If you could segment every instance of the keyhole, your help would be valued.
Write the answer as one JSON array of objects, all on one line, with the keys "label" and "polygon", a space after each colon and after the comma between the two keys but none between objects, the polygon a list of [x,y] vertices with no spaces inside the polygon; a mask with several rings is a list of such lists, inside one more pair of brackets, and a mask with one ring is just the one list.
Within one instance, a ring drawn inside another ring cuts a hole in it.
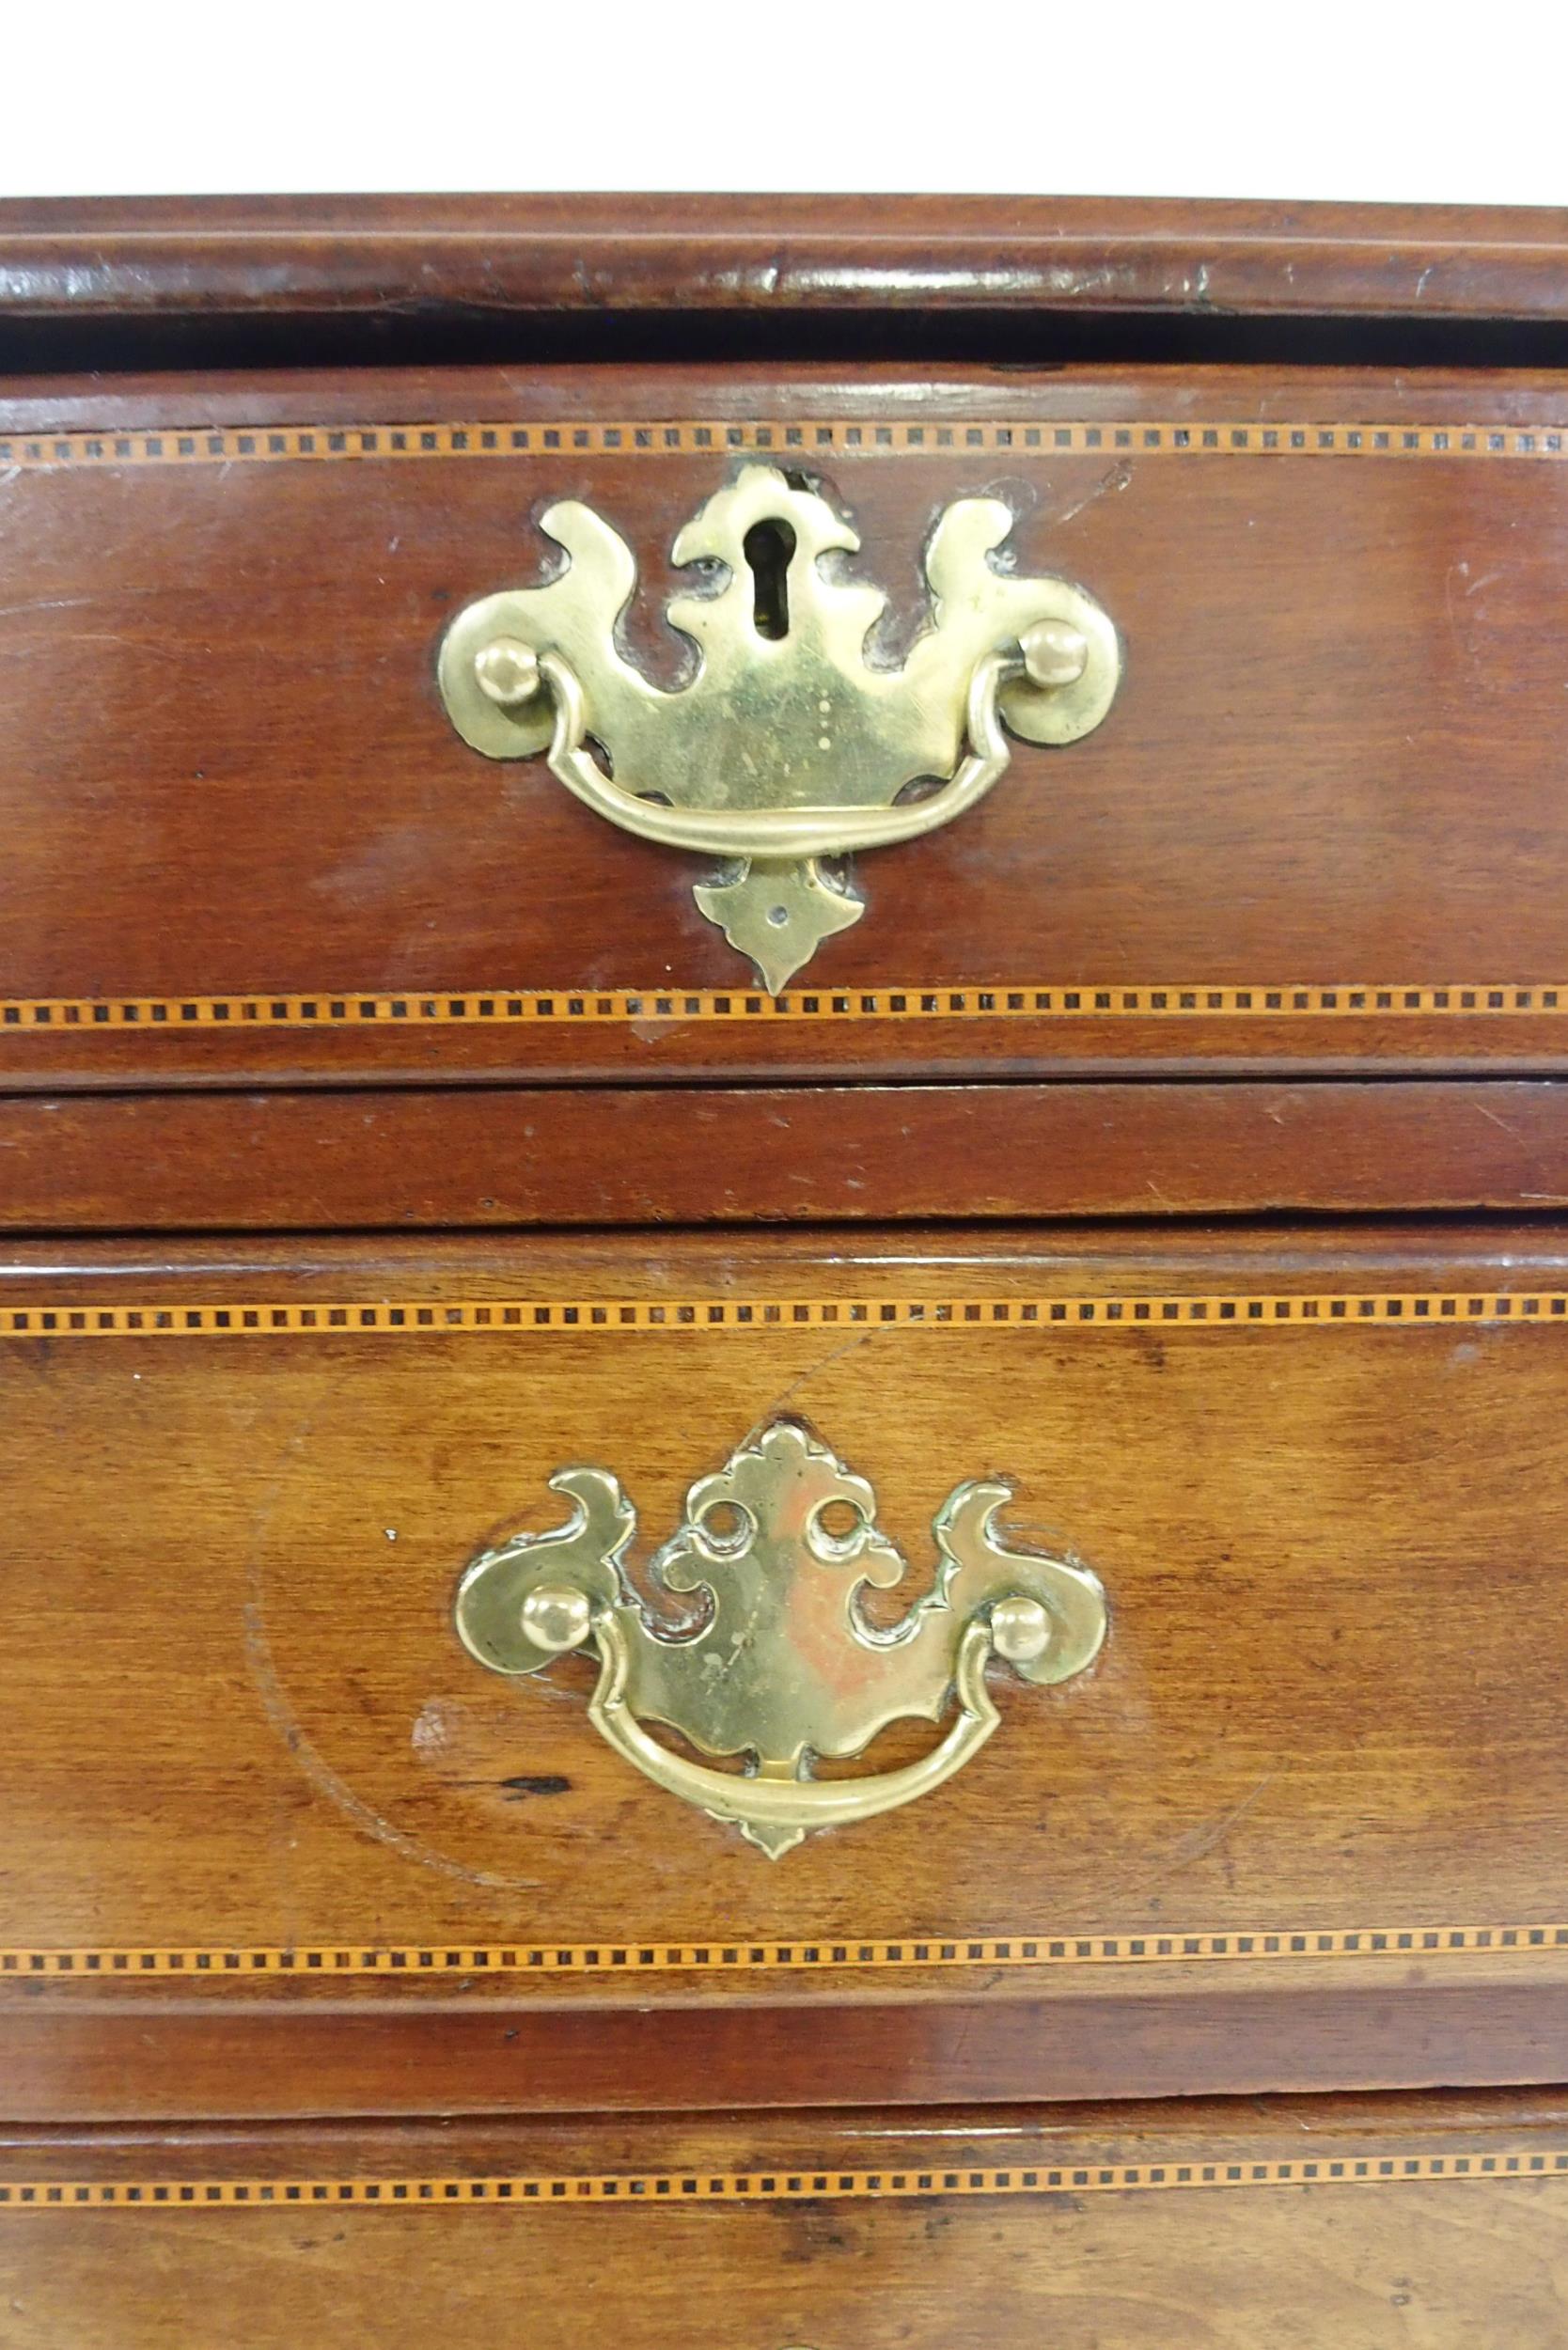
[{"label": "keyhole", "polygon": [[774,640],[783,639],[789,633],[788,570],[795,550],[795,536],[789,525],[779,519],[765,519],[755,524],[744,538],[744,555],[754,577],[754,625],[759,635]]}]

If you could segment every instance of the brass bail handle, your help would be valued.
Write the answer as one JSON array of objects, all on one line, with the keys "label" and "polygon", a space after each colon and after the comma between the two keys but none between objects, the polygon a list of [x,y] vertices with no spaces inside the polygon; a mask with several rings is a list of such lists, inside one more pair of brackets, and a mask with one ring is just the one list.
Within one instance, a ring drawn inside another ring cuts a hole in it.
[{"label": "brass bail handle", "polygon": [[843,859],[926,836],[979,805],[1009,768],[1010,735],[1059,747],[1090,733],[1107,714],[1121,680],[1121,646],[1107,615],[1085,589],[1060,577],[1018,575],[991,561],[1014,528],[1013,511],[997,498],[961,498],[940,515],[924,555],[932,618],[896,667],[867,657],[887,599],[827,564],[859,549],[858,536],[822,494],[769,465],[749,464],[676,536],[673,561],[706,567],[708,589],[671,599],[666,618],[696,651],[692,675],[674,691],[656,686],[622,651],[617,626],[636,588],[635,563],[619,533],[589,506],[568,500],[547,509],[541,525],[569,555],[567,569],[543,586],[486,596],[457,616],[441,647],[439,681],[451,723],[471,747],[494,760],[545,756],[557,781],[598,815],[643,840],[722,861],[719,872],[693,885],[696,901],[776,993],[828,936],[858,921],[866,903]]},{"label": "brass bail handle", "polygon": [[[801,1422],[776,1419],[754,1432],[720,1470],[690,1487],[682,1523],[650,1568],[654,1593],[700,1592],[707,1602],[705,1620],[682,1632],[652,1617],[622,1569],[636,1518],[616,1478],[601,1468],[566,1468],[549,1481],[574,1505],[569,1523],[552,1533],[517,1536],[471,1562],[456,1595],[456,1629],[471,1654],[496,1673],[529,1676],[573,1650],[596,1651],[600,1666],[588,1716],[608,1745],[650,1780],[776,1857],[815,1830],[864,1822],[935,1792],[969,1762],[997,1729],[1000,1716],[985,1677],[993,1660],[1039,1686],[1080,1675],[1100,1653],[1108,1623],[1105,1590],[1083,1562],[1014,1548],[996,1530],[1010,1487],[978,1480],[955,1487],[933,1521],[939,1563],[934,1588],[891,1633],[870,1630],[857,1606],[861,1587],[901,1582],[905,1561],[877,1528],[875,1493]],[[890,1723],[909,1716],[937,1723],[951,1713],[944,1736],[920,1760],[882,1773],[816,1779],[814,1760],[857,1756]],[[744,1770],[718,1770],[666,1745],[646,1725],[664,1723],[706,1755],[747,1758]]]},{"label": "brass bail handle", "polygon": [[790,859],[839,856],[894,845],[932,833],[979,803],[1005,775],[1011,755],[997,706],[1001,687],[1023,679],[1040,690],[1057,690],[1083,676],[1090,656],[1082,633],[1066,621],[1042,620],[1025,632],[1017,646],[983,656],[973,672],[964,702],[968,753],[956,772],[933,796],[903,806],[698,808],[670,805],[641,795],[606,775],[585,746],[589,725],[583,683],[559,651],[536,652],[519,638],[492,638],[475,663],[480,689],[501,707],[524,711],[544,700],[552,713],[548,762],[555,776],[583,803],[627,832],[657,844],[727,857]]}]

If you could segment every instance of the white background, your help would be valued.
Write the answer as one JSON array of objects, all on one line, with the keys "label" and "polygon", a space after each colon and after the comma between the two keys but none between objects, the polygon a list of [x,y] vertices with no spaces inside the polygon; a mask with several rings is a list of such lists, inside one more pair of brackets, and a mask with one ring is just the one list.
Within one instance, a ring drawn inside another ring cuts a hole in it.
[{"label": "white background", "polygon": [[602,189],[1175,195],[1559,204],[1568,201],[1568,12],[1564,0],[1447,11],[1442,0],[1278,5],[996,5],[995,0],[846,0],[734,7],[733,0],[537,0],[409,12],[259,0],[232,17],[208,8],[29,9],[0,0],[0,195]]}]

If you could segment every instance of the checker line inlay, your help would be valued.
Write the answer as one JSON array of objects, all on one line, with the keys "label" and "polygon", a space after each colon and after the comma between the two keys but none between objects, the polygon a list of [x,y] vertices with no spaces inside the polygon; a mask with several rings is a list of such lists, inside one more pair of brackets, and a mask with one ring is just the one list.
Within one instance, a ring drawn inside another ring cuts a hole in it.
[{"label": "checker line inlay", "polygon": [[417,1945],[311,1944],[300,1946],[0,1949],[0,1978],[71,1979],[281,1975],[310,1976],[636,1973],[758,1973],[803,1970],[1109,1966],[1334,1958],[1493,1956],[1546,1951],[1568,1952],[1568,1924],[1542,1924],[1164,1933],[1105,1936],[1024,1935],[987,1936],[913,1935],[891,1940],[834,1936],[789,1940],[749,1938],[575,1944]]},{"label": "checker line inlay", "polygon": [[14,1034],[89,1028],[165,1033],[221,1027],[259,1029],[596,1024],[941,1022],[1241,1019],[1247,1020],[1560,1017],[1568,1013],[1568,982],[1530,983],[1488,980],[1424,984],[1354,982],[1310,985],[982,985],[917,984],[793,990],[776,996],[752,989],[495,989],[367,993],[331,990],[202,995],[0,998],[0,1029]]},{"label": "checker line inlay", "polygon": [[1195,418],[1107,420],[947,417],[932,421],[866,417],[494,420],[165,427],[128,430],[46,430],[0,435],[0,466],[26,472],[254,464],[494,460],[567,455],[620,458],[802,451],[913,457],[963,453],[1059,456],[1134,453],[1139,456],[1562,462],[1568,455],[1568,424],[1502,425],[1480,419],[1451,424]]},{"label": "checker line inlay", "polygon": [[1456,1324],[1568,1324],[1568,1291],[1455,1291],[1058,1296],[767,1298],[732,1296],[297,1302],[112,1303],[48,1298],[0,1308],[0,1340],[335,1337],[427,1338],[473,1334],[517,1338],[651,1334],[687,1336],[862,1327],[1028,1333],[1136,1329],[1207,1331],[1383,1326],[1412,1328]]},{"label": "checker line inlay", "polygon": [[497,2203],[792,2202],[823,2200],[902,2200],[928,2196],[1016,2196],[1476,2180],[1560,2178],[1568,2174],[1568,2149],[1513,2147],[1487,2152],[1320,2155],[1266,2160],[1031,2164],[949,2169],[910,2165],[876,2170],[798,2170],[612,2174],[208,2179],[0,2181],[0,2212],[48,2209],[182,2210],[312,2205],[447,2208]]}]

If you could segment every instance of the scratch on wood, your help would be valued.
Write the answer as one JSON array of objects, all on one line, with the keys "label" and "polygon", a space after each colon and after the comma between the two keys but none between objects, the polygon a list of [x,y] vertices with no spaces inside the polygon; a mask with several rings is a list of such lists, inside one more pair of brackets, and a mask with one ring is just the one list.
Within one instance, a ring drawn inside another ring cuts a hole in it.
[{"label": "scratch on wood", "polygon": [[248,1596],[242,1608],[243,1646],[247,1673],[268,1720],[312,1785],[364,1831],[419,1866],[481,1888],[507,1891],[538,1889],[539,1880],[478,1871],[429,1848],[377,1812],[341,1779],[311,1743],[298,1720],[274,1661],[267,1631],[261,1543],[289,1467],[313,1431],[314,1416],[307,1413],[282,1450],[277,1470],[259,1507],[254,1523],[255,1541],[246,1568]]},{"label": "scratch on wood", "polygon": [[540,1880],[478,1871],[427,1847],[384,1818],[346,1785],[309,1741],[295,1717],[273,1659],[259,1603],[253,1599],[243,1609],[245,1657],[248,1673],[270,1723],[312,1784],[331,1800],[359,1827],[417,1865],[486,1889],[536,1890]]},{"label": "scratch on wood", "polygon": [[1222,1843],[1235,1826],[1256,1805],[1278,1775],[1270,1771],[1231,1810],[1182,1840],[1172,1849],[1168,1859],[1180,1866],[1185,1866],[1209,1856]]}]

